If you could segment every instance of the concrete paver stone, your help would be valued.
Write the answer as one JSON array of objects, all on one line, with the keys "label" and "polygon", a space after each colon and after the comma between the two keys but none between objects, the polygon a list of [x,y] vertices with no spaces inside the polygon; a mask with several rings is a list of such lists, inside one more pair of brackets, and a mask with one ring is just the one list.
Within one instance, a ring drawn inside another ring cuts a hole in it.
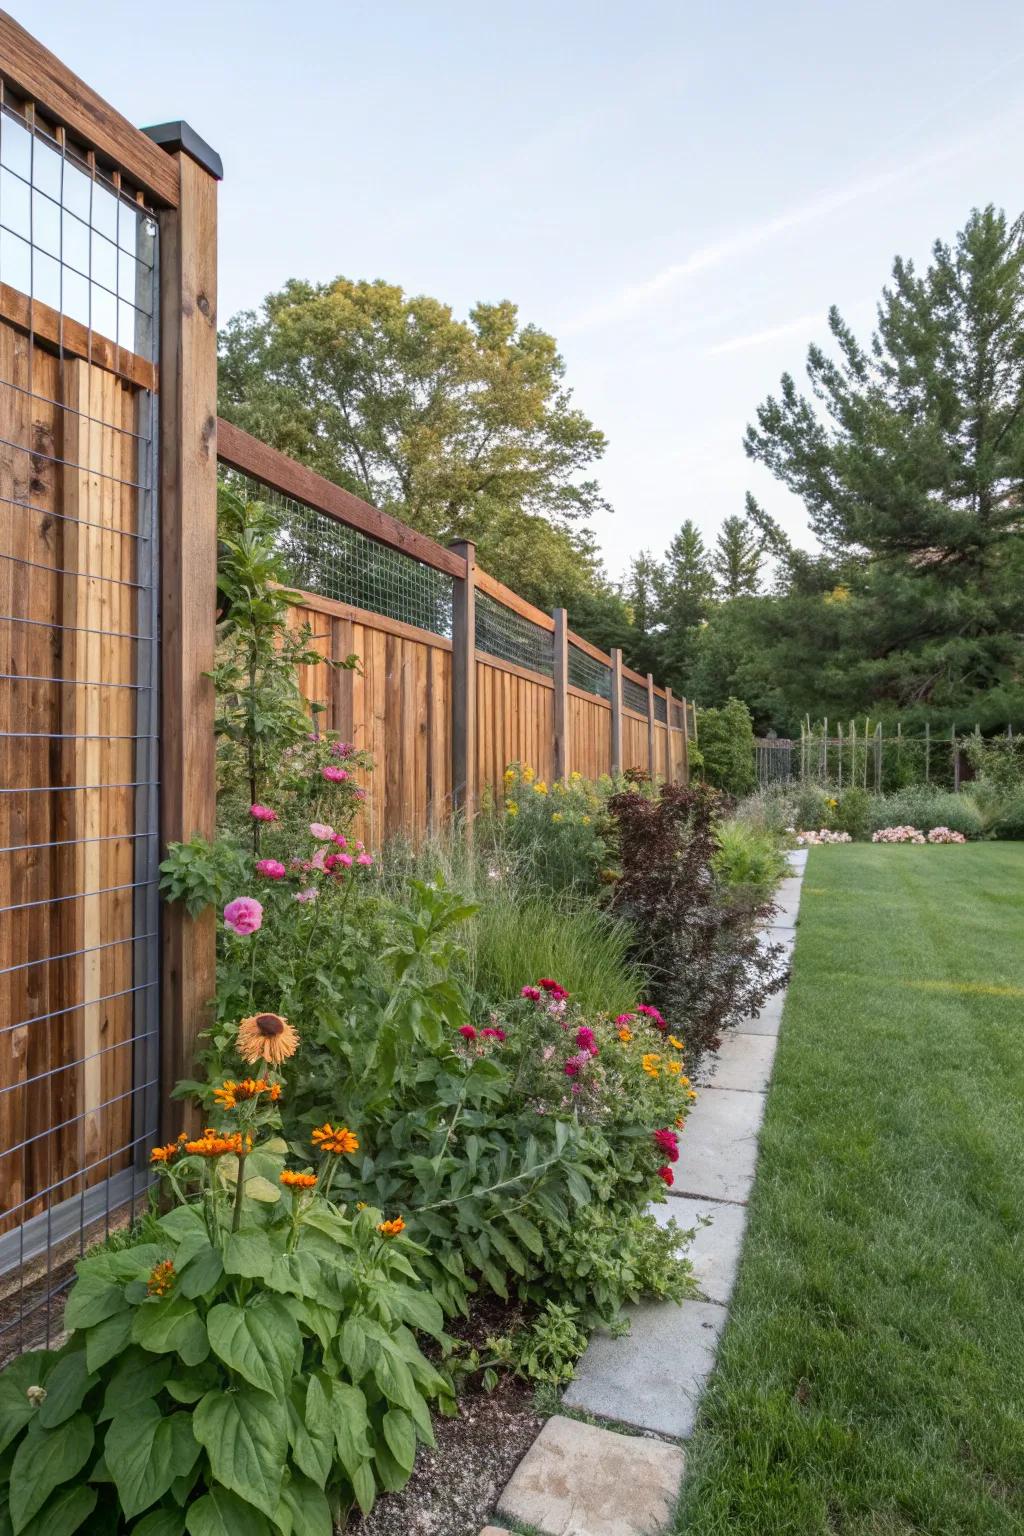
[{"label": "concrete paver stone", "polygon": [[722,1305],[728,1305],[736,1279],[746,1223],[746,1208],[739,1204],[688,1198],[670,1193],[666,1202],[649,1207],[659,1225],[666,1226],[673,1217],[683,1231],[695,1231],[694,1239],[688,1244],[681,1245],[681,1250],[692,1263],[695,1277],[703,1295],[709,1300]]},{"label": "concrete paver stone", "polygon": [[709,1069],[704,1086],[766,1093],[770,1082],[776,1047],[776,1037],[759,1032],[734,1031],[725,1035],[716,1059]]},{"label": "concrete paver stone", "polygon": [[677,1498],[685,1463],[683,1450],[657,1440],[620,1434],[558,1415],[548,1420],[537,1441],[523,1459],[501,1497],[497,1514],[518,1524],[535,1527],[547,1536],[655,1536],[667,1528]]},{"label": "concrete paver stone", "polygon": [[761,1094],[722,1088],[702,1091],[681,1135],[679,1161],[672,1167],[675,1175],[674,1188],[679,1194],[708,1197],[720,1200],[746,1202],[753,1182],[758,1151],[758,1133],[764,1112],[764,1098]]}]

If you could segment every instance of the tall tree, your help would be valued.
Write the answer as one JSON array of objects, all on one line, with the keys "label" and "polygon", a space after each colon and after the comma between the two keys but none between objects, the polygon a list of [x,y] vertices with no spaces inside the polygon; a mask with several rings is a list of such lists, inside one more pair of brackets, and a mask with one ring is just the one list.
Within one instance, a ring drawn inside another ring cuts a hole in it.
[{"label": "tall tree", "polygon": [[715,581],[708,552],[701,534],[695,523],[687,518],[671,542],[657,576],[658,616],[664,631],[661,650],[665,680],[682,693],[692,694],[691,679],[700,628],[706,621],[714,599]]},{"label": "tall tree", "polygon": [[340,277],[323,285],[294,280],[265,300],[260,311],[236,315],[221,336],[220,407],[223,416],[438,540],[475,538],[482,563],[519,591],[534,577],[562,572],[565,588],[554,595],[565,601],[590,583],[607,584],[591,541],[580,537],[589,514],[607,505],[589,472],[605,450],[605,437],[573,404],[554,337],[521,322],[514,303],[477,304],[466,322],[455,318],[449,306],[381,281],[356,282]]},{"label": "tall tree", "polygon": [[726,600],[753,595],[757,592],[763,557],[762,543],[742,516],[729,516],[724,520],[718,535],[712,558],[712,568],[717,579],[719,595]]},{"label": "tall tree", "polygon": [[764,402],[746,436],[746,449],[802,499],[826,557],[843,568],[843,626],[847,631],[862,706],[919,707],[964,719],[1024,707],[1020,595],[1024,569],[1024,219],[1011,222],[991,206],[973,213],[952,246],[938,241],[924,273],[898,257],[879,305],[876,332],[863,347],[834,307],[828,318],[836,355],[812,345],[806,366],[813,399],[800,394],[789,374],[783,376],[779,395]]},{"label": "tall tree", "polygon": [[642,551],[631,562],[625,588],[625,597],[631,620],[632,632],[625,650],[625,660],[633,669],[642,673],[655,672],[661,682],[661,656],[659,624],[659,587],[661,576],[661,566],[649,551]]}]

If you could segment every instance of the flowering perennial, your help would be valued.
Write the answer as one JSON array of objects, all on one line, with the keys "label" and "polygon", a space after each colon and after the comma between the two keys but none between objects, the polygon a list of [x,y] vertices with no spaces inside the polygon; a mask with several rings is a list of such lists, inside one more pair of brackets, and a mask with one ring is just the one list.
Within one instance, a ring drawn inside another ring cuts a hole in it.
[{"label": "flowering perennial", "polygon": [[801,831],[796,834],[796,842],[802,846],[813,846],[851,843],[853,840],[849,833],[835,831],[825,828],[810,830]]},{"label": "flowering perennial", "polygon": [[299,1035],[283,1016],[271,1013],[261,1013],[242,1020],[239,1026],[235,1048],[244,1061],[251,1065],[261,1060],[276,1066],[293,1056],[299,1044]]},{"label": "flowering perennial", "polygon": [[328,1122],[321,1127],[313,1130],[311,1139],[314,1146],[325,1152],[340,1155],[355,1153],[360,1145],[358,1138],[347,1127],[335,1128]]},{"label": "flowering perennial", "polygon": [[924,845],[926,840],[923,832],[910,825],[900,825],[883,828],[875,832],[872,837],[872,843],[897,844],[911,844]]}]

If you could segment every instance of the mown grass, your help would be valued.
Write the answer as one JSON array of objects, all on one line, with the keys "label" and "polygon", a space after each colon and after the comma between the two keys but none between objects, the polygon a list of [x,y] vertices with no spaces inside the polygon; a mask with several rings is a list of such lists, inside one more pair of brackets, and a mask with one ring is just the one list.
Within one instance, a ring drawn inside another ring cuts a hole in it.
[{"label": "mown grass", "polygon": [[805,880],[793,977],[767,1113],[746,1249],[716,1372],[703,1403],[676,1529],[690,1536],[835,1536],[1001,1536],[1024,1531],[1024,846],[983,844],[949,848],[855,847],[812,849]]}]

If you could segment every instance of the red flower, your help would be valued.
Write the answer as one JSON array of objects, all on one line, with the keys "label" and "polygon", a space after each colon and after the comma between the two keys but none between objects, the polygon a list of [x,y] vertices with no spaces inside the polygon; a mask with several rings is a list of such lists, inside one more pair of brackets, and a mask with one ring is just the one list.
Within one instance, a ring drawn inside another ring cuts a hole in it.
[{"label": "red flower", "polygon": [[568,998],[569,994],[567,990],[561,986],[558,982],[550,978],[541,978],[536,985],[543,989],[555,1000],[560,1000]]},{"label": "red flower", "polygon": [[535,1003],[541,1002],[541,992],[537,987],[531,986],[524,986],[521,990],[521,996]]},{"label": "red flower", "polygon": [[666,1031],[668,1027],[667,1023],[657,1008],[649,1005],[641,1005],[637,1007],[637,1012],[651,1019],[652,1023],[662,1032]]},{"label": "red flower", "polygon": [[671,1168],[666,1165],[657,1170],[658,1175],[669,1188],[674,1184],[674,1174]]},{"label": "red flower", "polygon": [[653,1131],[653,1140],[659,1149],[671,1162],[675,1162],[679,1158],[678,1136],[673,1130],[664,1128]]},{"label": "red flower", "polygon": [[502,1043],[506,1038],[506,1032],[500,1028],[486,1028],[481,1031],[482,1036],[486,1038],[493,1038]]},{"label": "red flower", "polygon": [[459,1028],[458,1033],[464,1038],[468,1040],[475,1040],[477,1037],[477,1030],[471,1025],[467,1024]]},{"label": "red flower", "polygon": [[598,1056],[598,1047],[595,1035],[592,1029],[584,1025],[579,1028],[576,1033],[576,1044],[592,1056]]}]

